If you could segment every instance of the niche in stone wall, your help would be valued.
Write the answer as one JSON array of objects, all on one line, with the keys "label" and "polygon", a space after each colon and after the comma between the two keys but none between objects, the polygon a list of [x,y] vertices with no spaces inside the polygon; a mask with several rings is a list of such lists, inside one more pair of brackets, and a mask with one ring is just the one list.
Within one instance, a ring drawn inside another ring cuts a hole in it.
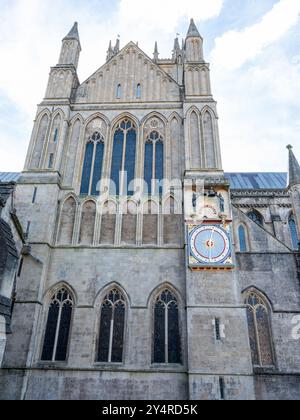
[{"label": "niche in stone wall", "polygon": [[30,165],[30,169],[37,169],[40,167],[42,155],[43,148],[46,140],[47,131],[49,122],[49,118],[47,113],[40,120],[35,143],[32,156]]},{"label": "niche in stone wall", "polygon": [[61,128],[61,123],[62,119],[60,114],[57,114],[54,119],[52,124],[48,142],[47,149],[45,154],[44,167],[46,169],[54,169],[56,153],[59,141],[60,134]]},{"label": "niche in stone wall", "polygon": [[65,202],[63,206],[61,214],[59,231],[58,238],[58,243],[61,245],[70,245],[72,244],[74,224],[75,220],[76,208],[76,203],[74,198],[70,196]]},{"label": "niche in stone wall", "polygon": [[116,203],[110,200],[110,201],[105,202],[102,209],[101,227],[100,236],[100,244],[105,245],[113,245],[115,242],[115,233],[116,221],[117,207]]},{"label": "niche in stone wall", "polygon": [[190,145],[191,165],[191,169],[200,169],[201,167],[201,152],[200,131],[199,118],[198,114],[194,111],[190,114],[190,128],[189,132],[190,138]]},{"label": "niche in stone wall", "polygon": [[149,201],[143,205],[143,245],[157,245],[158,239],[158,218],[159,208],[157,204],[153,201]]},{"label": "niche in stone wall", "polygon": [[96,210],[96,204],[95,202],[90,200],[84,203],[82,209],[81,223],[80,227],[79,244],[84,245],[91,245],[93,244],[94,232],[95,228]]},{"label": "niche in stone wall", "polygon": [[164,244],[181,245],[182,216],[181,207],[178,205],[173,197],[170,197],[165,203],[164,207],[163,224],[163,232]]},{"label": "niche in stone wall", "polygon": [[213,129],[213,121],[210,112],[206,111],[203,116],[204,137],[205,151],[206,164],[206,168],[211,169],[213,169],[217,167],[216,162],[215,149],[215,145]]},{"label": "niche in stone wall", "polygon": [[137,204],[132,201],[128,201],[125,205],[123,209],[122,220],[122,229],[121,242],[124,244],[129,244],[134,245],[136,244],[137,222]]},{"label": "niche in stone wall", "polygon": [[171,122],[170,126],[171,128],[170,133],[171,131],[171,140],[170,138],[171,144],[171,176],[173,180],[181,179],[181,134],[181,126],[178,120],[174,117]]},{"label": "niche in stone wall", "polygon": [[81,122],[78,118],[73,124],[71,129],[71,133],[69,141],[66,159],[65,173],[64,178],[64,184],[70,186],[74,185],[73,184],[74,174],[76,163],[77,152],[80,134],[81,126]]}]

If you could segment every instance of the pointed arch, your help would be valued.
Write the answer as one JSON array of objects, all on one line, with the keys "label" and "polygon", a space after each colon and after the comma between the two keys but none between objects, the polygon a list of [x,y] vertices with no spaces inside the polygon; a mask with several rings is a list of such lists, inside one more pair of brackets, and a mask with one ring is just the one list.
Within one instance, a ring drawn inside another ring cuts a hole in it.
[{"label": "pointed arch", "polygon": [[124,112],[120,114],[119,114],[111,121],[111,125],[113,132],[117,127],[122,121],[122,120],[127,119],[132,120],[138,130],[139,126],[140,128],[140,122],[138,118],[136,116],[129,112]]},{"label": "pointed arch", "polygon": [[111,163],[111,175],[110,177],[113,183],[111,194],[115,193],[116,196],[123,195],[131,196],[135,193],[131,189],[135,176],[137,146],[138,130],[134,120],[128,117],[118,118],[118,123],[114,125],[113,136],[113,147]]},{"label": "pointed arch", "polygon": [[289,217],[288,222],[291,240],[292,249],[298,251],[300,247],[300,241],[297,226],[295,218],[292,212]]},{"label": "pointed arch", "polygon": [[167,126],[167,122],[168,122],[167,118],[161,113],[156,111],[152,111],[152,112],[144,116],[144,117],[141,121],[141,127],[144,129],[145,126],[151,119],[156,118],[160,120],[164,126],[165,127]]},{"label": "pointed arch", "polygon": [[99,118],[99,119],[103,120],[108,128],[110,125],[110,120],[105,115],[100,112],[95,112],[87,118],[84,122],[84,127],[87,128],[91,122],[95,121],[94,120]]},{"label": "pointed arch", "polygon": [[94,200],[89,199],[82,203],[80,230],[79,239],[79,245],[93,245],[94,235],[96,216],[96,211],[97,205]]},{"label": "pointed arch", "polygon": [[147,200],[143,205],[143,219],[142,223],[143,223],[142,243],[145,245],[157,245],[158,241],[158,225],[159,209],[159,205],[156,201],[152,200]]},{"label": "pointed arch", "polygon": [[182,209],[172,195],[171,195],[165,199],[163,203],[163,240],[164,244],[175,245],[181,245],[182,237]]},{"label": "pointed arch", "polygon": [[115,241],[116,218],[118,211],[118,205],[116,201],[110,199],[103,203],[102,209],[100,237],[100,244],[105,245],[114,245]]},{"label": "pointed arch", "polygon": [[137,236],[137,224],[138,204],[133,200],[127,200],[124,204],[122,210],[122,226],[121,239],[121,243],[126,244],[136,245],[137,239],[136,234]]},{"label": "pointed arch", "polygon": [[206,168],[213,169],[217,168],[216,157],[216,146],[214,128],[214,118],[212,113],[207,109],[202,113],[202,119],[204,139],[205,155]]},{"label": "pointed arch", "polygon": [[43,166],[46,168],[51,170],[55,168],[55,164],[58,146],[60,140],[63,122],[65,118],[64,112],[60,108],[53,113],[49,131],[49,136],[47,144],[45,146],[44,151]]},{"label": "pointed arch", "polygon": [[182,154],[181,152],[182,148],[181,143],[181,134],[182,126],[179,118],[177,113],[172,113],[173,117],[169,119],[170,135],[170,139],[171,161],[171,179],[173,180],[177,179],[181,179],[182,168],[181,159]]},{"label": "pointed arch", "polygon": [[109,288],[102,301],[100,311],[100,315],[99,330],[96,361],[100,363],[123,363],[124,359],[124,348],[126,324],[126,314],[128,310],[128,304],[125,296],[119,287]]},{"label": "pointed arch", "polygon": [[64,200],[62,207],[60,216],[60,220],[58,232],[58,244],[63,245],[71,245],[73,240],[73,235],[75,220],[77,206],[76,199],[71,195]]},{"label": "pointed arch", "polygon": [[196,107],[192,107],[187,114],[188,121],[190,157],[190,161],[191,169],[198,170],[202,167],[202,153],[201,140],[200,117],[200,112]]},{"label": "pointed arch", "polygon": [[153,340],[152,363],[157,364],[182,364],[182,349],[180,325],[179,299],[177,295],[174,291],[174,289],[165,284],[165,287],[160,287],[154,297],[152,302],[153,310]]},{"label": "pointed arch", "polygon": [[42,161],[42,154],[46,143],[47,137],[51,116],[50,111],[49,113],[48,109],[42,112],[37,119],[37,130],[33,150],[31,157],[30,166],[29,164],[30,169],[39,169],[41,165]]},{"label": "pointed arch", "polygon": [[67,359],[73,313],[75,302],[74,295],[70,288],[64,284],[60,284],[52,288],[52,293],[47,305],[47,319],[45,329],[41,359],[43,361],[52,361],[65,362]]},{"label": "pointed arch", "polygon": [[83,118],[78,113],[71,121],[71,126],[68,145],[66,157],[66,160],[64,174],[64,184],[68,186],[73,186],[75,170],[76,165],[79,142],[82,130],[83,124]]},{"label": "pointed arch", "polygon": [[268,299],[265,295],[256,288],[250,287],[243,294],[244,302],[247,309],[247,316],[252,359],[254,367],[275,367],[275,356],[273,344],[272,334],[271,317],[272,309]]},{"label": "pointed arch", "polygon": [[245,224],[244,223],[240,223],[237,229],[238,236],[239,240],[239,248],[240,252],[248,252],[249,250],[248,230]]},{"label": "pointed arch", "polygon": [[252,209],[247,213],[247,217],[257,224],[261,226],[262,228],[264,225],[264,220],[263,216],[258,210],[254,209]]}]

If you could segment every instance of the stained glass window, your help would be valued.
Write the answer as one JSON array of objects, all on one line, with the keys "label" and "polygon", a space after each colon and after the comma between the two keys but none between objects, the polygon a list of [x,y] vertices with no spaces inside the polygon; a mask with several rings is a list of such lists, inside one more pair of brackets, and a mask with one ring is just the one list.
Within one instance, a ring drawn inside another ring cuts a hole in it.
[{"label": "stained glass window", "polygon": [[247,245],[246,238],[246,234],[244,226],[240,226],[238,230],[239,239],[240,251],[241,252],[247,252]]},{"label": "stained glass window", "polygon": [[291,238],[293,250],[299,250],[299,240],[296,223],[292,215],[289,220],[289,226]]},{"label": "stained glass window", "polygon": [[272,344],[272,337],[270,319],[270,312],[267,304],[263,298],[258,293],[251,291],[246,295],[245,302],[247,306],[247,316],[248,322],[250,343],[253,365],[257,367],[270,367],[274,366],[274,354]]},{"label": "stained glass window", "polygon": [[135,177],[136,143],[136,128],[132,121],[128,119],[124,119],[118,126],[114,135],[114,143],[111,168],[111,178],[115,187],[115,195],[125,195],[131,196],[135,193],[131,187]]},{"label": "stained glass window", "polygon": [[153,363],[176,364],[181,364],[181,344],[180,339],[179,318],[178,303],[176,298],[169,290],[165,290],[157,297],[154,310],[154,346]]},{"label": "stained glass window", "polygon": [[254,210],[254,211],[249,212],[247,215],[248,217],[256,223],[260,225],[261,226],[263,226],[263,219],[262,215],[258,212]]},{"label": "stained glass window", "polygon": [[123,359],[125,324],[125,318],[126,306],[124,297],[119,290],[115,289],[108,293],[103,302],[101,309],[99,341],[98,356],[97,361],[103,363],[122,363]]},{"label": "stained glass window", "polygon": [[146,141],[145,146],[144,174],[144,179],[147,185],[149,195],[155,195],[162,194],[163,190],[161,183],[164,177],[164,148],[163,137],[157,132],[153,130]]},{"label": "stained glass window", "polygon": [[61,289],[52,297],[49,309],[45,334],[43,349],[41,359],[44,361],[66,361],[68,348],[72,315],[73,307],[73,301],[71,296],[66,289]]},{"label": "stained glass window", "polygon": [[104,155],[104,138],[99,132],[95,132],[88,140],[86,147],[85,156],[82,174],[81,190],[80,193],[82,195],[99,195],[100,191],[100,182],[102,174],[103,161]]}]

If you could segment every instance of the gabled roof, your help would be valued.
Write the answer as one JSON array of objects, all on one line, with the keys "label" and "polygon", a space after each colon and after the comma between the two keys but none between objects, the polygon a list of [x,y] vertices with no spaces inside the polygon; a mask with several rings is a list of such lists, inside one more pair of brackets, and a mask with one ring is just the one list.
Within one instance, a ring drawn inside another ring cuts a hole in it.
[{"label": "gabled roof", "polygon": [[248,190],[261,190],[287,189],[287,173],[226,173],[225,176],[230,179],[231,189]]},{"label": "gabled roof", "polygon": [[145,59],[149,60],[153,65],[154,66],[169,79],[170,79],[180,88],[179,84],[178,84],[174,78],[163,69],[151,58],[135,43],[131,41],[123,47],[119,52],[112,57],[104,64],[99,68],[80,85],[81,86],[83,85],[91,79],[99,72],[103,71],[104,70],[106,66],[110,65],[111,61],[112,61],[121,55],[130,47],[131,47],[135,48],[137,52],[143,55]]}]

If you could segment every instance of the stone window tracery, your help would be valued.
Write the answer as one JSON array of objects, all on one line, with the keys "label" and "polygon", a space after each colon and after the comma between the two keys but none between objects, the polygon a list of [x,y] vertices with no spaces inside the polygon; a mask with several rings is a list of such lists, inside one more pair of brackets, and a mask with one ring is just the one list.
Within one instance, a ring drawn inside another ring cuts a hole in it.
[{"label": "stone window tracery", "polygon": [[144,179],[147,186],[148,191],[148,195],[155,195],[162,194],[163,190],[161,183],[164,177],[164,140],[162,135],[157,131],[152,131],[149,135],[146,141],[145,146],[144,174]]},{"label": "stone window tracery", "polygon": [[61,362],[66,361],[69,341],[71,323],[73,307],[73,299],[69,292],[64,288],[62,288],[53,295],[49,308],[47,321],[42,354],[41,361],[57,361]]},{"label": "stone window tracery", "polygon": [[121,292],[117,289],[113,289],[104,298],[101,308],[100,329],[97,362],[106,363],[122,363],[123,361],[124,340],[125,328],[125,320],[126,306],[125,299]]},{"label": "stone window tracery", "polygon": [[250,343],[253,365],[256,367],[272,367],[275,365],[273,348],[272,343],[272,338],[270,318],[270,312],[267,304],[263,298],[255,291],[251,291],[246,294],[245,301],[247,308],[247,316],[248,322]]},{"label": "stone window tracery", "polygon": [[154,310],[154,346],[153,363],[172,364],[181,364],[181,348],[179,324],[179,316],[178,303],[177,299],[173,293],[166,289],[156,298]]},{"label": "stone window tracery", "polygon": [[83,166],[81,187],[80,194],[83,195],[92,195],[94,196],[99,195],[100,189],[100,179],[101,181],[103,162],[105,145],[104,144],[104,137],[100,133],[96,131],[88,140],[86,146],[84,162]]}]

